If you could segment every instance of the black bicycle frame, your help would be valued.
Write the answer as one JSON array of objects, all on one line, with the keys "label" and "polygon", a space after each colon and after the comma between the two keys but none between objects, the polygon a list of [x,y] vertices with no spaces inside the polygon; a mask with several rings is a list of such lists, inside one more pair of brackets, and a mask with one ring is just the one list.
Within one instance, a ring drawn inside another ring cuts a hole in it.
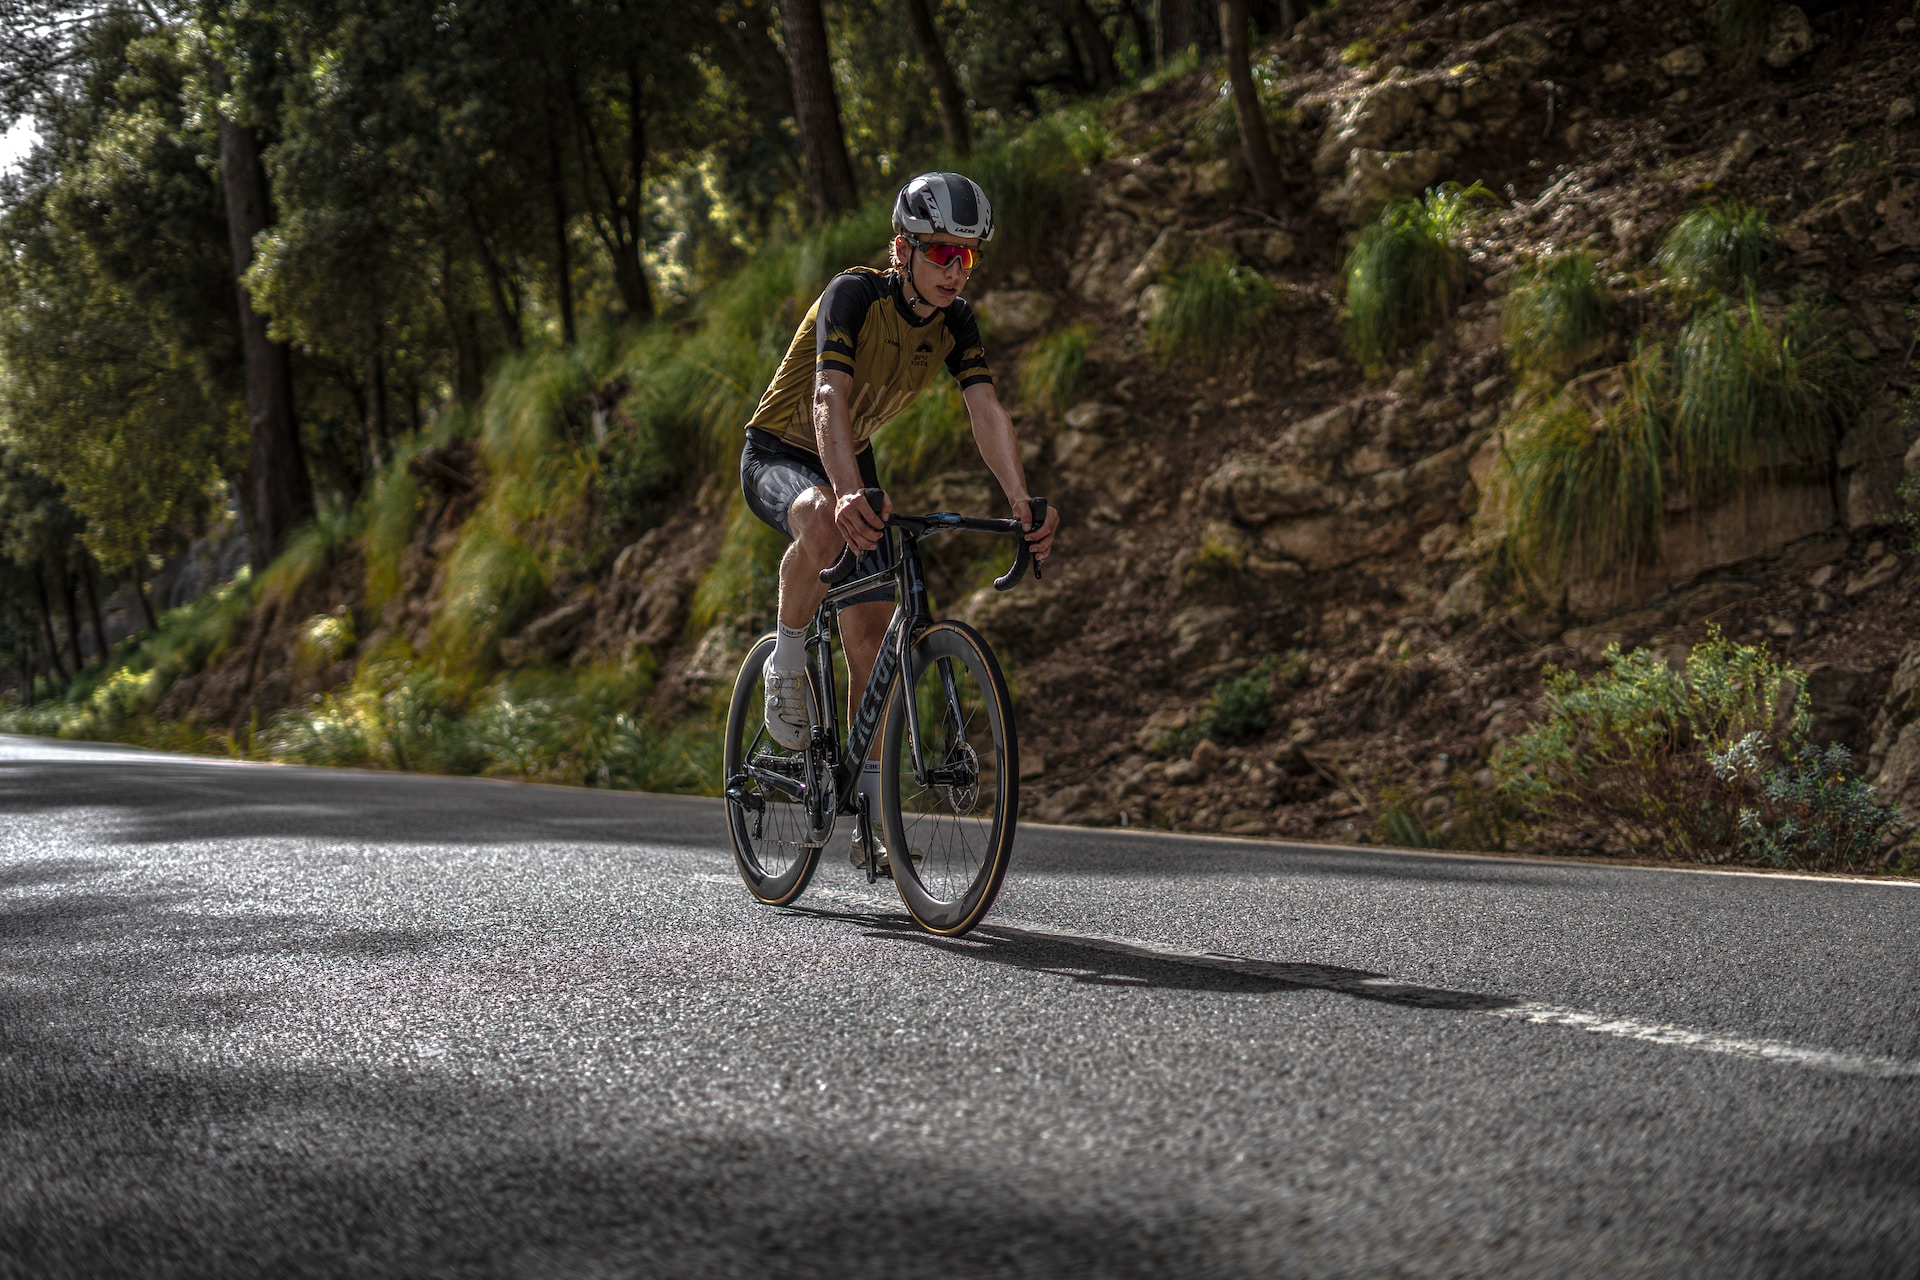
[{"label": "black bicycle frame", "polygon": [[[822,724],[818,726],[834,777],[836,801],[841,812],[853,812],[861,770],[876,734],[894,678],[909,667],[912,640],[933,622],[915,532],[899,530],[894,567],[831,588],[817,613],[815,635],[809,642],[816,689],[820,691]],[[837,633],[837,606],[841,602],[864,593],[890,579],[896,590],[896,606],[860,701],[842,753],[840,745],[838,700],[831,657],[831,636]],[[915,780],[925,786],[926,778],[915,699],[908,697],[906,707]]]}]

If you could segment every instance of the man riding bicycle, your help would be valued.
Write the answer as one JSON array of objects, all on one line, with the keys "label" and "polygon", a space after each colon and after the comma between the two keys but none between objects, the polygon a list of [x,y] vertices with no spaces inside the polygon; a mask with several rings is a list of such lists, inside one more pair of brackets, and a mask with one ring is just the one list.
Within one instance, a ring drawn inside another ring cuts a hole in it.
[{"label": "man riding bicycle", "polygon": [[[807,706],[804,635],[827,590],[818,577],[848,546],[859,555],[858,574],[878,573],[890,566],[883,524],[893,506],[875,513],[862,490],[880,487],[870,442],[875,433],[912,403],[942,361],[958,382],[977,446],[1023,527],[1033,522],[1014,425],[997,397],[974,313],[959,293],[993,234],[993,213],[983,190],[961,174],[935,172],[916,176],[901,189],[894,205],[891,265],[885,272],[858,266],[834,278],[809,310],[746,429],[741,465],[742,490],[753,514],[792,539],[780,565],[777,641],[764,669],[766,727],[771,738],[790,751],[806,747],[811,727]],[[892,588],[882,586],[842,605],[838,621],[848,660],[850,693],[864,689],[891,616]],[[1046,560],[1059,519],[1051,506],[1042,525],[1025,536],[1038,560]],[[877,809],[879,781],[878,740],[860,778],[860,790]],[[861,866],[861,831],[855,830],[852,861]]]}]

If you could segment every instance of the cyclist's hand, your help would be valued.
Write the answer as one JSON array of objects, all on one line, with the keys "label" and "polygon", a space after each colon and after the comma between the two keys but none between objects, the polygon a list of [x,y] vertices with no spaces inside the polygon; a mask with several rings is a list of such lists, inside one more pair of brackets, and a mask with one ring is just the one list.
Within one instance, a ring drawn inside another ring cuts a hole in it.
[{"label": "cyclist's hand", "polygon": [[[1043,562],[1049,558],[1053,538],[1059,523],[1059,510],[1053,503],[1049,501],[1045,521],[1039,529],[1028,532],[1024,536],[1037,559]],[[1031,505],[1025,498],[1012,503],[1013,513],[1023,526],[1032,526]]]},{"label": "cyclist's hand", "polygon": [[856,491],[838,495],[836,499],[834,518],[836,526],[847,544],[860,553],[870,552],[878,545],[884,528],[883,520],[893,512],[890,494],[884,498],[884,510],[876,514],[866,500],[862,491]]}]

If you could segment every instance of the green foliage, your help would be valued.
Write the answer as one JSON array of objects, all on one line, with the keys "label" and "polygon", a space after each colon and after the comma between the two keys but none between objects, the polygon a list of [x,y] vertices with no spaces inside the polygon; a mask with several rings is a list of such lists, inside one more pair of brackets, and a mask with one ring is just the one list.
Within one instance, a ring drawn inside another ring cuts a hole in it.
[{"label": "green foliage", "polygon": [[[1885,825],[1869,818],[1870,792],[1831,751],[1808,755],[1806,737],[1811,721],[1802,674],[1776,663],[1764,647],[1736,645],[1715,631],[1692,651],[1681,673],[1648,652],[1608,650],[1605,670],[1589,679],[1548,667],[1545,719],[1496,749],[1493,765],[1502,791],[1550,826],[1603,833],[1628,851],[1719,863],[1739,857],[1782,858],[1795,865],[1832,865],[1835,859],[1864,860],[1871,837]],[[1823,834],[1808,842],[1813,825],[1823,825]]]},{"label": "green foliage", "polygon": [[1504,325],[1510,365],[1519,372],[1563,377],[1594,356],[1604,343],[1611,301],[1603,284],[1597,279],[1595,258],[1585,251],[1554,254],[1528,268],[1505,302]]},{"label": "green foliage", "polygon": [[1778,243],[1764,210],[1733,200],[1709,202],[1688,212],[1668,231],[1654,257],[1665,283],[1684,298],[1701,299],[1720,292],[1737,293],[1752,288],[1763,268],[1778,254]]},{"label": "green foliage", "polygon": [[327,571],[358,535],[360,512],[330,505],[318,509],[313,519],[295,531],[288,539],[284,549],[261,575],[260,587],[262,599],[288,599],[296,596],[307,584]]},{"label": "green foliage", "polygon": [[1658,556],[1663,508],[1665,361],[1660,347],[1642,347],[1622,372],[1626,390],[1597,417],[1580,398],[1564,396],[1531,412],[1514,431],[1507,461],[1515,485],[1509,525],[1514,548],[1523,561],[1554,577],[1577,565],[1592,570],[1626,572]]},{"label": "green foliage", "polygon": [[498,514],[482,511],[469,520],[443,571],[440,602],[429,633],[428,646],[447,669],[481,673],[491,668],[496,659],[499,641],[513,632],[545,597],[548,582],[536,550]]},{"label": "green foliage", "polygon": [[1371,66],[1378,58],[1380,52],[1374,41],[1365,37],[1360,37],[1343,48],[1339,56],[1343,65],[1361,67]]},{"label": "green foliage", "polygon": [[1178,272],[1167,287],[1166,299],[1148,325],[1148,342],[1164,364],[1180,357],[1211,368],[1258,339],[1278,312],[1278,296],[1272,285],[1258,272],[1237,262],[1230,253],[1216,251],[1201,255]]},{"label": "green foliage", "polygon": [[1022,398],[1056,420],[1080,398],[1085,382],[1087,353],[1094,334],[1091,325],[1076,324],[1050,334],[1036,343],[1023,359],[1019,384]]},{"label": "green foliage", "polygon": [[772,625],[778,598],[778,566],[788,543],[784,536],[755,517],[738,496],[731,507],[726,537],[720,552],[696,588],[689,612],[689,629],[698,633],[727,620],[744,630],[759,631]]},{"label": "green foliage", "polygon": [[1464,280],[1460,241],[1473,216],[1473,203],[1486,194],[1477,183],[1465,189],[1450,183],[1426,193],[1422,198],[1391,205],[1360,233],[1342,268],[1347,308],[1346,333],[1349,347],[1365,369],[1376,373],[1398,358],[1405,348],[1427,336],[1450,318]]},{"label": "green foliage", "polygon": [[1309,675],[1309,662],[1304,650],[1295,649],[1282,654],[1268,654],[1243,674],[1217,682],[1199,714],[1186,726],[1167,735],[1155,744],[1156,751],[1183,753],[1204,737],[1226,744],[1248,741],[1265,733],[1270,726],[1273,707],[1287,691],[1301,686]]},{"label": "green foliage", "polygon": [[989,262],[1034,269],[1044,266],[1072,239],[1062,231],[1071,226],[1085,191],[1081,170],[1104,156],[1110,143],[1096,118],[1084,113],[1062,113],[1045,117],[1000,146],[978,152],[964,164],[967,172],[983,188],[993,206],[996,232]]},{"label": "green foliage", "polygon": [[1874,788],[1859,775],[1847,746],[1836,742],[1821,748],[1805,744],[1777,763],[1763,735],[1755,730],[1709,757],[1716,777],[1745,799],[1738,813],[1740,851],[1750,860],[1767,866],[1821,869],[1846,869],[1876,861],[1880,843],[1901,821],[1898,810],[1880,804]]},{"label": "green foliage", "polygon": [[941,379],[925,391],[873,441],[877,466],[889,484],[910,484],[959,459],[971,435],[971,424],[960,389],[951,380]]},{"label": "green foliage", "polygon": [[1705,305],[1683,331],[1675,350],[1672,450],[1677,472],[1696,500],[1711,501],[1734,489],[1742,476],[1759,469],[1796,465],[1823,471],[1830,465],[1831,449],[1861,407],[1865,393],[1858,364],[1834,342],[1831,330],[1810,307],[1796,303],[1778,323],[1769,323],[1751,293],[1741,308],[1717,298]]}]

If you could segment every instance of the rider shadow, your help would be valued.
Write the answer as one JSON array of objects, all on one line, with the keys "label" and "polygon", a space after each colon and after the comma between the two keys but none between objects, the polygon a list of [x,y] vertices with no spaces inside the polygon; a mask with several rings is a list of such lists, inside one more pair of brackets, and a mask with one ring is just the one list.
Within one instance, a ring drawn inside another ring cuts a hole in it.
[{"label": "rider shadow", "polygon": [[1338,966],[1276,962],[1219,954],[1173,954],[1125,942],[993,924],[984,925],[960,939],[925,934],[904,916],[829,910],[817,907],[791,907],[794,912],[866,926],[868,938],[918,944],[949,954],[1096,986],[1232,994],[1273,994],[1319,990],[1401,1007],[1483,1013],[1515,1007],[1522,1002],[1511,997],[1403,982],[1383,975]]}]

